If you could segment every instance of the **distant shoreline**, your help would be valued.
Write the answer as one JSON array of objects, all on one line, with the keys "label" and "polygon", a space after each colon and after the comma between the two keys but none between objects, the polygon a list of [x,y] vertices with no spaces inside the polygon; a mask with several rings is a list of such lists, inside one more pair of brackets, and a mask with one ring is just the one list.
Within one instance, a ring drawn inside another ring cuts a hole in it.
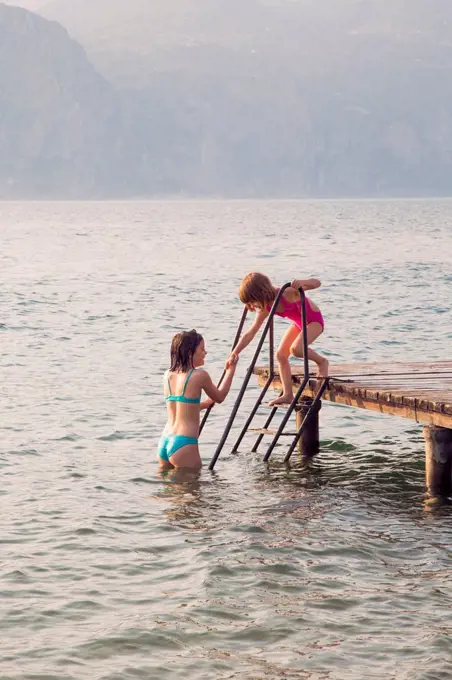
[{"label": "distant shoreline", "polygon": [[342,196],[306,197],[276,197],[272,196],[252,197],[206,196],[205,195],[195,196],[164,195],[151,197],[123,197],[87,198],[49,198],[45,197],[39,198],[0,198],[0,204],[13,203],[128,203],[179,202],[183,203],[194,202],[209,202],[213,203],[220,202],[272,202],[276,203],[291,202],[302,202],[306,203],[319,202],[377,202],[381,201],[398,202],[448,201],[452,200],[452,195],[424,196],[388,196],[346,197]]}]

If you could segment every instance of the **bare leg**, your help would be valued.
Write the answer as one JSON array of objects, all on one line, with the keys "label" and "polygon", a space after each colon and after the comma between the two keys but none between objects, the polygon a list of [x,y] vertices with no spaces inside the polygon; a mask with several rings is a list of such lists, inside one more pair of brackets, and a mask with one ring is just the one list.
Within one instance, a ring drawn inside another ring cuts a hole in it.
[{"label": "bare leg", "polygon": [[293,324],[285,333],[278,348],[276,355],[278,363],[283,392],[281,396],[270,402],[270,406],[287,403],[291,403],[293,397],[293,393],[291,371],[289,360],[290,353],[290,349],[299,334],[298,328]]},{"label": "bare leg", "polygon": [[177,450],[174,454],[170,456],[170,463],[176,468],[182,468],[199,469],[202,467],[202,463],[199,452],[199,448],[197,444],[189,444]]},{"label": "bare leg", "polygon": [[[308,358],[316,363],[318,368],[317,373],[318,377],[326,377],[328,373],[329,364],[327,359],[308,347]],[[307,342],[309,346],[313,342],[322,334],[323,330],[322,326],[317,322],[312,322],[307,327]],[[290,349],[291,354],[296,357],[301,358],[303,357],[303,334],[301,332],[293,343]]]},{"label": "bare leg", "polygon": [[165,470],[174,469],[174,467],[170,462],[159,458],[159,469],[161,470]]}]

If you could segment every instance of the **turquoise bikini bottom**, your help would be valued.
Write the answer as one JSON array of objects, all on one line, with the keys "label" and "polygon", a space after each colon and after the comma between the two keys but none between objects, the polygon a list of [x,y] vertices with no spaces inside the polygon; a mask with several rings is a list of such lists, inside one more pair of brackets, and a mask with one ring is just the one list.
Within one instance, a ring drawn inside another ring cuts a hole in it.
[{"label": "turquoise bikini bottom", "polygon": [[198,438],[190,437],[184,435],[170,434],[168,435],[162,435],[159,442],[158,453],[159,458],[164,461],[169,462],[170,457],[178,451],[182,447],[193,444],[198,444]]}]

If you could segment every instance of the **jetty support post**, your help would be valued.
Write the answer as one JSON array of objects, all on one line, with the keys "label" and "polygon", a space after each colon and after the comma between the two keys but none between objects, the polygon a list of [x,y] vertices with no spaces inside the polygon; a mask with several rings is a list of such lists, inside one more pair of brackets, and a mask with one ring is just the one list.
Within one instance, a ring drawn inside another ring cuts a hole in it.
[{"label": "jetty support post", "polygon": [[[321,407],[321,401],[319,401],[311,412],[304,429],[298,444],[298,448],[301,455],[308,458],[313,456],[318,453],[320,444],[319,427],[319,414]],[[309,407],[314,399],[305,397],[298,402],[296,413],[296,425],[298,431],[303,421]]]},{"label": "jetty support post", "polygon": [[452,429],[435,426],[424,426],[423,430],[426,446],[426,484],[428,492],[431,497],[439,497],[448,498],[452,493]]}]

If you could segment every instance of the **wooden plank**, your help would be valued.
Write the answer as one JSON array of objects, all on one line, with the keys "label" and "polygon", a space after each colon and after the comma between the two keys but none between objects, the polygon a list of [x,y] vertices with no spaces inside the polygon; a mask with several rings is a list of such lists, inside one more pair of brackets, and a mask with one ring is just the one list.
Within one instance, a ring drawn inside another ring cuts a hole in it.
[{"label": "wooden plank", "polygon": [[[410,373],[414,376],[418,373],[449,373],[452,377],[452,361],[442,361],[438,362],[409,362],[377,363],[377,362],[362,364],[347,364],[331,365],[330,370],[331,376],[344,376],[348,374],[366,376],[373,373],[381,375],[393,375],[397,373],[401,373],[405,374]],[[303,364],[294,364],[292,367],[292,372],[294,376],[304,376]],[[257,367],[256,372],[268,370],[267,367]]]},{"label": "wooden plank", "polygon": [[[427,425],[437,425],[443,427],[452,428],[452,360],[439,362],[411,363],[400,362],[388,364],[345,364],[331,367],[331,373],[335,376],[343,376],[350,375],[350,379],[342,381],[332,378],[323,398],[329,401],[411,419]],[[292,369],[292,378],[295,392],[304,376],[302,365],[294,365]],[[313,397],[319,385],[313,376],[309,382],[304,395]],[[268,367],[257,367],[255,371],[262,386],[268,377]],[[276,390],[282,389],[277,371],[272,386]]]}]

